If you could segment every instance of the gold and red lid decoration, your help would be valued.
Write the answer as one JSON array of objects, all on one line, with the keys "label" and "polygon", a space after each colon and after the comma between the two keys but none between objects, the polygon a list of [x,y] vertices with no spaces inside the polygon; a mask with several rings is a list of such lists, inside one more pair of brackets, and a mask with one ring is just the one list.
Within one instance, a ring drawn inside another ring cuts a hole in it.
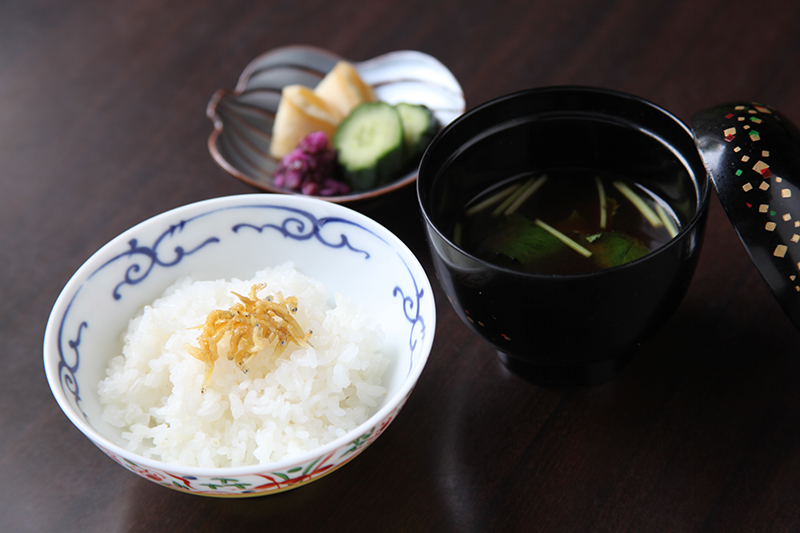
[{"label": "gold and red lid decoration", "polygon": [[759,103],[731,103],[710,108],[693,115],[691,125],[695,140],[709,174],[715,185],[721,204],[756,266],[777,299],[796,327],[800,328],[800,192],[797,185],[800,178],[800,132],[788,119],[775,109]]}]

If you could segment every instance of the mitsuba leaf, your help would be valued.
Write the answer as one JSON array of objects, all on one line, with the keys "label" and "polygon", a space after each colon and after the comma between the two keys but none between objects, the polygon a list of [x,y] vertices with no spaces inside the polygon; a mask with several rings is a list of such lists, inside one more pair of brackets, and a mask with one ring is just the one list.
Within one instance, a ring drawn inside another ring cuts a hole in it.
[{"label": "mitsuba leaf", "polygon": [[561,241],[526,217],[515,213],[506,218],[497,228],[486,237],[483,243],[484,249],[491,253],[501,255],[524,264],[528,264],[536,260],[556,254],[565,246]]},{"label": "mitsuba leaf", "polygon": [[639,240],[624,233],[615,231],[597,234],[600,236],[590,241],[587,238],[584,246],[592,252],[591,260],[601,268],[609,268],[621,265],[647,255],[651,250]]},{"label": "mitsuba leaf", "polygon": [[[578,254],[548,231],[526,217],[515,213],[506,218],[494,231],[487,235],[482,245],[483,249],[497,256],[531,267],[568,250],[570,254]],[[640,240],[618,231],[603,232],[586,235],[584,232],[588,227],[580,215],[573,213],[570,217],[558,224],[557,228],[568,235],[593,254],[587,259],[592,262],[599,268],[610,268],[624,264],[648,254],[650,250]]]}]

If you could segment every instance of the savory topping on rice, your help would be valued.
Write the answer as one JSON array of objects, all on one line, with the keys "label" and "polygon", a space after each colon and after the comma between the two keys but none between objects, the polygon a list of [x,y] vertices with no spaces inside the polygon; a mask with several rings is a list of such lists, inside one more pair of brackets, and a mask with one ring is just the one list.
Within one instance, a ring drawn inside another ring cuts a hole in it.
[{"label": "savory topping on rice", "polygon": [[228,338],[228,360],[232,360],[245,373],[249,373],[246,364],[251,358],[262,352],[270,352],[273,358],[280,356],[289,342],[305,347],[312,332],[303,333],[302,329],[292,315],[298,312],[298,299],[293,296],[284,299],[280,292],[273,296],[269,295],[262,299],[257,296],[258,291],[266,288],[266,283],[252,285],[248,297],[232,292],[240,301],[227,309],[217,309],[209,313],[202,328],[202,332],[197,339],[198,347],[187,343],[186,349],[193,356],[205,364],[205,371],[201,392],[205,392],[211,377],[218,354],[217,344]]}]

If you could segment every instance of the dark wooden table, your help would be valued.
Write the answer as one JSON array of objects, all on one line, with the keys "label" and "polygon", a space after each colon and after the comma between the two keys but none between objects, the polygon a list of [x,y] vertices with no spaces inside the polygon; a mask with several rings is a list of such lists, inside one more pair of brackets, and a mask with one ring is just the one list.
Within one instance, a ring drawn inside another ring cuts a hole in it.
[{"label": "dark wooden table", "polygon": [[[618,379],[594,388],[551,390],[530,385],[503,370],[489,347],[479,342],[456,317],[437,285],[439,319],[434,350],[413,396],[386,434],[348,466],[303,488],[259,499],[225,500],[182,494],[148,482],[116,466],[75,429],[58,408],[46,384],[41,361],[42,336],[50,308],[67,279],[96,249],[125,229],[159,212],[201,199],[256,191],[226,175],[212,160],[205,144],[212,127],[204,108],[217,87],[233,87],[241,70],[255,55],[284,44],[313,44],[358,61],[396,49],[418,49],[439,58],[461,81],[470,107],[517,89],[554,84],[596,85],[634,93],[661,104],[685,121],[699,109],[730,100],[759,100],[800,121],[800,3],[794,1],[704,0],[373,1],[37,0],[0,2],[0,396],[0,530],[7,532],[225,531],[526,531],[745,532],[800,531],[800,336],[768,291],[714,197],[702,257],[692,287],[676,315],[643,349]],[[432,274],[413,195],[392,210],[369,213],[405,239]]]}]

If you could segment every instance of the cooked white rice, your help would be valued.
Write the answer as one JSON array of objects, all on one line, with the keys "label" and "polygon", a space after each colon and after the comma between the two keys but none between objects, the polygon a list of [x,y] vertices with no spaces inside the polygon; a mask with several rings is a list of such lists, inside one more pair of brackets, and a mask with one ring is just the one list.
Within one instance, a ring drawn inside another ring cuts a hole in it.
[{"label": "cooked white rice", "polygon": [[[329,291],[321,284],[296,271],[291,263],[256,273],[252,280],[195,281],[185,277],[167,290],[165,294],[131,321],[124,337],[123,353],[110,361],[106,377],[98,386],[105,421],[120,429],[126,448],[141,455],[173,464],[208,467],[235,466],[272,462],[319,447],[341,436],[366,420],[374,412],[379,398],[387,392],[380,382],[389,361],[379,353],[385,335],[362,307],[337,293],[333,309],[328,303]],[[228,308],[238,301],[230,292],[247,295],[252,284],[268,283],[259,296],[280,291],[284,297],[295,295],[300,303],[296,318],[304,330],[312,329],[311,347],[301,348],[291,343],[276,361],[262,353],[248,362],[249,374],[245,374],[223,355],[216,362],[207,390],[201,393],[205,365],[185,351],[185,343],[194,344],[208,313],[215,309]]]}]

